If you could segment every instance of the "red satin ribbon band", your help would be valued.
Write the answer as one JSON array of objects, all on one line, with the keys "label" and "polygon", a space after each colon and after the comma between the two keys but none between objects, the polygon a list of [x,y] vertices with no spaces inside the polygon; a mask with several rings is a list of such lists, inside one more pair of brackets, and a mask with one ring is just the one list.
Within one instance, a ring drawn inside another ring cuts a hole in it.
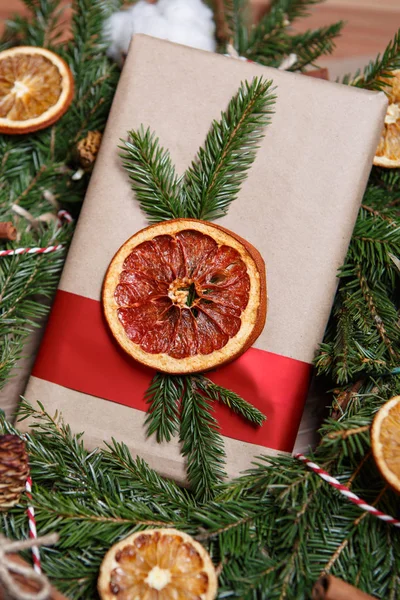
[{"label": "red satin ribbon band", "polygon": [[[46,330],[33,371],[35,377],[81,392],[144,411],[148,409],[143,397],[153,376],[153,371],[140,365],[121,350],[112,337],[103,316],[101,304],[97,301],[63,291],[58,290]],[[312,368],[310,364],[261,350],[251,348],[239,358],[227,365],[207,374],[212,381],[236,392],[267,415],[267,420],[262,427],[252,425],[223,405],[215,402],[215,416],[221,427],[222,434],[235,439],[267,447],[290,452],[293,448],[299,425],[308,388]]]}]

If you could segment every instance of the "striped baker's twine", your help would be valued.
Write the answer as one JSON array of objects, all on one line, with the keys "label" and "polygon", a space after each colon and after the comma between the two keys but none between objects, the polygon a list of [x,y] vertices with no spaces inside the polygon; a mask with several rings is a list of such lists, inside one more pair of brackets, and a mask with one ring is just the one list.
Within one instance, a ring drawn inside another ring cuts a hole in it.
[{"label": "striped baker's twine", "polygon": [[[62,243],[57,245],[52,245],[45,247],[21,248],[2,250],[0,252],[0,257],[5,257],[26,254],[32,255],[33,254],[46,254],[61,250],[64,246]],[[61,210],[57,212],[58,222],[58,227],[61,227],[63,222],[72,223],[73,219],[71,215],[65,210]]]},{"label": "striped baker's twine", "polygon": [[[36,539],[37,535],[35,515],[33,506],[29,505],[27,509],[28,520],[29,528],[29,537],[32,539]],[[33,567],[35,571],[39,574],[41,574],[41,564],[39,548],[36,546],[32,546]],[[26,482],[26,494],[29,500],[32,502],[32,480],[29,475]]]},{"label": "striped baker's twine", "polygon": [[16,255],[29,254],[46,254],[60,250],[64,247],[61,243],[58,245],[54,245],[46,247],[20,248],[5,250],[0,251],[0,257],[4,257]]},{"label": "striped baker's twine", "polygon": [[62,209],[58,211],[57,216],[59,220],[59,226],[63,225],[62,224],[62,221],[66,221],[67,223],[71,223],[73,222],[73,218],[72,217],[66,210]]},{"label": "striped baker's twine", "polygon": [[306,464],[308,468],[309,468],[320,476],[324,480],[337,490],[351,502],[359,506],[359,508],[372,514],[376,517],[396,527],[400,527],[400,522],[399,520],[376,509],[375,507],[368,504],[342,484],[335,478],[330,475],[315,463],[309,460],[307,457],[300,453],[293,455],[298,459]]}]

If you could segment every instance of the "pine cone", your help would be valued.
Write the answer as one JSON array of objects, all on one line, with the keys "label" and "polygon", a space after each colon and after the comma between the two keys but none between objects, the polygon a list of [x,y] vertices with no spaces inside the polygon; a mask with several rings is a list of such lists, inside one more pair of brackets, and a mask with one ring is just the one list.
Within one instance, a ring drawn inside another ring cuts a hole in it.
[{"label": "pine cone", "polygon": [[16,435],[0,435],[0,511],[6,511],[13,506],[18,503],[21,494],[24,490],[29,471],[28,454],[27,454],[24,441]]},{"label": "pine cone", "polygon": [[79,163],[84,170],[88,172],[92,170],[101,144],[102,134],[98,131],[89,131],[86,137],[79,141],[76,147],[76,150]]}]

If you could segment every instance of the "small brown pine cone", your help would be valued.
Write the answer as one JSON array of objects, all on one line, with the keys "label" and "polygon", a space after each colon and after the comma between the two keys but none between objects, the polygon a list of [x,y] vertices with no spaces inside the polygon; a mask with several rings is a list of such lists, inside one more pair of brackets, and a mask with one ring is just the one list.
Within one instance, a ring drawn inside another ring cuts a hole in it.
[{"label": "small brown pine cone", "polygon": [[18,503],[22,492],[24,491],[26,482],[29,472],[29,463],[24,440],[16,435],[6,434],[8,435],[0,435],[0,511],[6,511],[13,506]]},{"label": "small brown pine cone", "polygon": [[90,172],[93,168],[101,143],[102,135],[99,131],[89,131],[86,137],[79,141],[76,147],[77,157],[80,165],[85,171]]}]

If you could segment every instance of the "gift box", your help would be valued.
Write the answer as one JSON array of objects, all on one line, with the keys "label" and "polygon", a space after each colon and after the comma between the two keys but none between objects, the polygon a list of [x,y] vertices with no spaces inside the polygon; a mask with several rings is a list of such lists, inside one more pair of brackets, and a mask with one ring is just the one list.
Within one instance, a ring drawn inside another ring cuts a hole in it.
[{"label": "gift box", "polygon": [[337,285],[337,271],[344,260],[377,145],[387,105],[385,94],[369,92],[180,46],[141,35],[134,37],[118,86],[101,147],[57,293],[47,328],[25,395],[29,401],[42,401],[49,412],[59,410],[74,432],[84,431],[85,443],[90,449],[114,437],[165,475],[184,481],[185,471],[178,441],[160,444],[146,436],[144,395],[154,373],[135,362],[116,345],[102,315],[101,292],[105,272],[115,252],[129,237],[148,224],[132,192],[128,176],[123,169],[118,147],[130,129],[149,126],[168,150],[179,174],[191,164],[214,119],[218,119],[242,81],[258,76],[274,80],[277,96],[275,112],[260,147],[254,164],[237,200],[230,207],[227,216],[217,222],[249,241],[261,252],[267,266],[268,312],[265,328],[253,347],[235,361],[208,374],[211,380],[240,394],[268,416],[262,427],[251,425],[222,405],[215,405],[215,414],[224,437],[228,474],[232,477],[250,465],[255,455],[292,450],[304,406],[315,353],[323,336]]}]

